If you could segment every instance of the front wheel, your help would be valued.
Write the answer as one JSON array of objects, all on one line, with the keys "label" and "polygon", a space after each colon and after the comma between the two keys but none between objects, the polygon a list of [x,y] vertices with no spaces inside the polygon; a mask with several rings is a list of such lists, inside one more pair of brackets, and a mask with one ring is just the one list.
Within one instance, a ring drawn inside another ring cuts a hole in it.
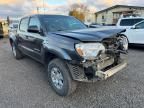
[{"label": "front wheel", "polygon": [[67,96],[71,94],[71,93],[75,91],[76,87],[76,85],[77,85],[75,81],[73,81],[69,73],[69,70],[67,66],[64,62],[59,59],[55,59],[51,61],[48,66],[48,76],[49,82],[51,86],[56,93],[61,96]]}]

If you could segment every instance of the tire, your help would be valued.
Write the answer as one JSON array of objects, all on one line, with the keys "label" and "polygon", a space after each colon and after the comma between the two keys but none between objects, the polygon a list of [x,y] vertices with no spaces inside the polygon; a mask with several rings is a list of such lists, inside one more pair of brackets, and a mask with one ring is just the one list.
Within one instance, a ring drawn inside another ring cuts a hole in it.
[{"label": "tire", "polygon": [[[48,65],[48,79],[50,84],[52,88],[58,95],[63,96],[67,96],[74,92],[76,89],[77,83],[74,81],[73,81],[69,72],[69,70],[67,66],[62,60],[58,59],[53,59]],[[56,80],[54,79],[60,79],[58,80],[54,81]]]},{"label": "tire", "polygon": [[14,57],[18,60],[23,58],[23,55],[19,50],[14,43],[14,42],[11,44],[12,48],[12,52]]}]

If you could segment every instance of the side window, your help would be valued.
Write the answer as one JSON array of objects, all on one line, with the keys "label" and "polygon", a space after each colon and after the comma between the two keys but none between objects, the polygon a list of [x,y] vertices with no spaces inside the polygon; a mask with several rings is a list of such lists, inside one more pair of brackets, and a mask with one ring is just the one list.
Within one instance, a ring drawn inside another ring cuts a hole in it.
[{"label": "side window", "polygon": [[136,24],[136,29],[144,29],[144,22],[141,23],[137,25]]},{"label": "side window", "polygon": [[38,28],[39,30],[40,28],[40,24],[39,20],[35,17],[31,17],[30,19],[29,26],[37,26]]},{"label": "side window", "polygon": [[144,19],[122,19],[120,23],[120,26],[132,26],[137,23],[143,20]]},{"label": "side window", "polygon": [[20,31],[27,32],[28,26],[29,18],[25,18],[21,20],[20,25]]}]

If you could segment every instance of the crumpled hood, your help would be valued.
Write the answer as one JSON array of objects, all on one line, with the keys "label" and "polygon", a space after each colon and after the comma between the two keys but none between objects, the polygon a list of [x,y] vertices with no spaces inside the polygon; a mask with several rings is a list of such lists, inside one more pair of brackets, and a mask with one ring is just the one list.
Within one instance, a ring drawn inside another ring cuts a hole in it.
[{"label": "crumpled hood", "polygon": [[102,41],[103,39],[111,37],[117,35],[117,34],[125,31],[125,29],[116,29],[112,28],[114,29],[104,28],[98,28],[94,29],[96,28],[92,29],[90,28],[88,29],[83,29],[79,30],[67,31],[55,32],[51,33],[57,35],[71,38],[79,40],[84,42],[85,41]]}]

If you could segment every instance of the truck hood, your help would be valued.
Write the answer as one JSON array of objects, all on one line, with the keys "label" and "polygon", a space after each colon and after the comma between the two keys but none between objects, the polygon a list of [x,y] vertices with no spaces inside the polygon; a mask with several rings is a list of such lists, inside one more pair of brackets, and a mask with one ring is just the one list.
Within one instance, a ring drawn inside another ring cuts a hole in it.
[{"label": "truck hood", "polygon": [[102,28],[91,29],[89,28],[90,29],[85,29],[77,30],[69,31],[53,32],[51,33],[57,35],[71,38],[79,40],[84,42],[87,41],[87,42],[90,41],[101,41],[106,38],[108,38],[114,36],[115,36],[120,33],[125,31],[125,29],[116,29],[112,28],[114,29]]}]

